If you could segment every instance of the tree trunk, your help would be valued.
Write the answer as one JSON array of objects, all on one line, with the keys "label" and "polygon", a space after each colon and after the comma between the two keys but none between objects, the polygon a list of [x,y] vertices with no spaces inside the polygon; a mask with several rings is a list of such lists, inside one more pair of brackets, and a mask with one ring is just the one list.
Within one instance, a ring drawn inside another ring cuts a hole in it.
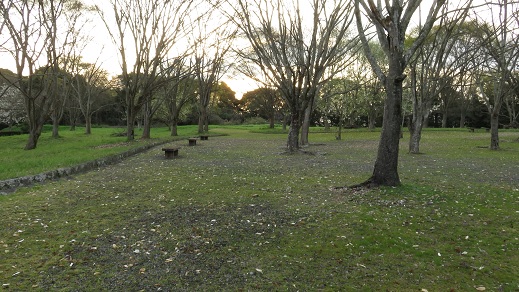
[{"label": "tree trunk", "polygon": [[290,128],[288,135],[287,148],[290,153],[295,152],[299,150],[299,132],[301,127],[300,124],[300,119],[299,115],[296,110],[296,112],[292,113],[291,117],[291,121]]},{"label": "tree trunk", "polygon": [[172,119],[170,126],[171,132],[171,136],[178,136],[178,124],[175,118],[173,121]]},{"label": "tree trunk", "polygon": [[372,177],[364,184],[375,186],[397,186],[401,184],[398,173],[399,144],[401,131],[402,109],[402,83],[406,76],[403,73],[402,63],[399,58],[393,58],[389,67],[390,69],[388,76],[385,83],[386,95],[381,136],[379,143],[377,156]]},{"label": "tree trunk", "polygon": [[151,137],[151,121],[152,115],[151,104],[151,100],[150,102],[149,100],[145,102],[143,109],[143,132],[141,138],[144,139],[150,139]]},{"label": "tree trunk", "polygon": [[417,154],[420,153],[420,143],[421,137],[424,118],[423,114],[426,109],[424,109],[425,105],[423,102],[423,92],[422,90],[420,96],[417,91],[417,82],[416,69],[414,64],[411,68],[411,87],[413,103],[412,105],[413,107],[412,117],[409,126],[410,135],[409,146],[409,153]]},{"label": "tree trunk", "polygon": [[203,132],[206,133],[209,131],[209,116],[207,112],[206,114],[204,126],[204,128]]},{"label": "tree trunk", "polygon": [[55,139],[59,138],[59,125],[60,119],[56,116],[58,115],[53,114],[52,117],[52,138],[56,138]]},{"label": "tree trunk", "polygon": [[498,150],[500,149],[499,142],[499,136],[498,132],[499,124],[499,108],[494,108],[491,113],[491,138],[490,149],[493,150]]},{"label": "tree trunk", "polygon": [[269,118],[269,127],[270,129],[274,129],[275,127],[275,115],[276,114],[272,113]]},{"label": "tree trunk", "polygon": [[368,126],[369,130],[373,131],[375,129],[376,125],[377,112],[374,107],[370,105],[368,109]]},{"label": "tree trunk", "polygon": [[129,141],[133,141],[134,139],[134,131],[135,115],[134,111],[127,109],[127,131],[126,133],[128,142]]},{"label": "tree trunk", "polygon": [[26,108],[28,120],[29,128],[29,135],[28,140],[24,149],[27,150],[31,150],[36,148],[38,140],[42,132],[43,126],[48,116],[50,105],[49,100],[43,96],[39,96],[39,103],[36,102],[35,98],[26,98]]},{"label": "tree trunk", "polygon": [[342,127],[343,123],[342,119],[340,119],[338,125],[338,131],[337,133],[336,140],[342,140]]},{"label": "tree trunk", "polygon": [[24,149],[25,150],[31,150],[36,149],[38,140],[41,135],[43,126],[43,123],[36,123],[29,131],[29,135],[28,140]]},{"label": "tree trunk", "polygon": [[85,117],[85,134],[89,135],[91,134],[92,122],[92,117],[93,116],[89,115]]},{"label": "tree trunk", "polygon": [[203,133],[205,132],[206,124],[206,120],[208,119],[207,108],[202,106],[201,106],[199,110],[199,116],[198,129],[198,133]]},{"label": "tree trunk", "polygon": [[33,132],[35,131],[30,131],[29,134],[28,140],[24,149],[25,150],[32,150],[36,148],[37,144],[40,134]]},{"label": "tree trunk", "polygon": [[310,121],[312,109],[312,101],[310,101],[307,107],[304,112],[304,118],[302,126],[300,142],[301,147],[309,144],[309,140],[308,137],[309,135]]},{"label": "tree trunk", "polygon": [[442,113],[442,128],[447,128],[448,111],[446,108]]},{"label": "tree trunk", "polygon": [[418,117],[418,119],[417,120],[412,122],[409,128],[410,132],[409,149],[409,153],[417,154],[420,153],[420,143],[423,126],[423,117]]},{"label": "tree trunk", "polygon": [[69,112],[69,119],[70,127],[70,131],[75,131],[76,129],[77,122],[77,118],[75,114],[76,111],[72,109]]},{"label": "tree trunk", "polygon": [[418,107],[414,110],[413,115],[413,117],[409,126],[410,137],[409,140],[409,153],[416,154],[420,153],[420,141],[422,138],[423,121],[425,120],[422,114],[422,110]]},{"label": "tree trunk", "polygon": [[151,137],[151,122],[149,117],[147,116],[145,116],[144,119],[143,128],[143,132],[141,136],[142,139],[150,139]]}]

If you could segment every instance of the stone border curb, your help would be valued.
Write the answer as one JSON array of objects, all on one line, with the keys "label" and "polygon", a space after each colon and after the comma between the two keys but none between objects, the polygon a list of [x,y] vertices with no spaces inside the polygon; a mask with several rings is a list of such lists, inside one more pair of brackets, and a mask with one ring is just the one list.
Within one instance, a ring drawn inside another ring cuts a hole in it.
[{"label": "stone border curb", "polygon": [[150,144],[131,149],[122,153],[109,156],[69,167],[61,168],[55,170],[49,171],[35,175],[26,176],[0,181],[0,195],[4,195],[8,193],[13,192],[19,187],[23,187],[33,185],[37,183],[42,183],[49,180],[54,180],[72,175],[89,171],[96,168],[113,164],[121,161],[126,158],[145,151],[157,146],[175,141],[175,139],[173,140],[163,141]]}]

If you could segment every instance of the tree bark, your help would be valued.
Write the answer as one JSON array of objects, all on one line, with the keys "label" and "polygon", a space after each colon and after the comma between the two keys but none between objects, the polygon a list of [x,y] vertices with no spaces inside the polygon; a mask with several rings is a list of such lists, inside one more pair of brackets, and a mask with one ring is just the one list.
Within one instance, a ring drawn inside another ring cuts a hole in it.
[{"label": "tree bark", "polygon": [[490,149],[493,150],[498,150],[500,149],[499,140],[499,132],[498,134],[499,128],[499,108],[494,108],[491,113],[491,138]]},{"label": "tree bark", "polygon": [[53,116],[52,119],[52,138],[59,138],[59,119]]},{"label": "tree bark", "polygon": [[411,87],[413,102],[413,106],[412,117],[409,126],[410,135],[409,146],[409,153],[417,154],[420,153],[420,143],[423,125],[424,118],[423,113],[424,112],[423,105],[423,92],[419,95],[417,91],[417,74],[415,64],[412,65],[411,72]]},{"label": "tree bark", "polygon": [[291,114],[291,122],[289,131],[288,135],[287,148],[289,152],[293,152],[298,151],[300,147],[299,144],[299,133],[301,128],[300,121],[299,113],[295,112]]},{"label": "tree bark", "polygon": [[28,140],[24,149],[25,150],[32,150],[36,148],[37,147],[37,143],[41,133],[38,133],[35,129],[31,129],[29,133],[29,135]]},{"label": "tree bark", "polygon": [[178,124],[176,120],[172,120],[171,123],[170,127],[171,129],[170,135],[173,136],[178,136]]},{"label": "tree bark", "polygon": [[368,116],[368,126],[369,130],[373,131],[375,129],[376,121],[376,116],[374,112],[370,112]]},{"label": "tree bark", "polygon": [[205,133],[207,128],[206,125],[206,121],[208,120],[208,116],[207,109],[205,106],[201,106],[199,109],[199,116],[198,129],[198,133]]},{"label": "tree bark", "polygon": [[446,107],[445,109],[442,113],[442,128],[447,128],[448,114],[448,110]]},{"label": "tree bark", "polygon": [[409,153],[415,154],[419,154],[420,152],[420,143],[423,126],[423,118],[421,117],[416,120],[416,121],[412,122],[409,128],[410,132],[409,151]]},{"label": "tree bark", "polygon": [[338,130],[336,138],[336,140],[342,140],[342,130],[343,122],[341,117],[338,124]]},{"label": "tree bark", "polygon": [[45,119],[42,115],[38,117],[33,117],[32,121],[29,121],[30,126],[29,127],[29,136],[25,147],[24,150],[31,150],[36,149],[39,138],[41,135]]},{"label": "tree bark", "polygon": [[24,91],[25,98],[25,102],[27,115],[27,120],[29,127],[29,135],[28,140],[24,149],[27,150],[31,150],[36,148],[38,140],[42,132],[42,129],[45,122],[47,120],[50,107],[50,100],[46,96],[42,95],[35,97],[31,97],[31,91]]},{"label": "tree bark", "polygon": [[372,176],[367,182],[367,184],[377,186],[381,185],[388,186],[397,186],[401,184],[398,173],[399,146],[401,130],[401,122],[402,116],[401,112],[402,102],[402,83],[405,78],[403,74],[403,68],[397,63],[401,63],[397,60],[392,60],[393,66],[390,65],[390,69],[387,80],[385,85],[386,89],[386,96],[381,137],[379,143],[378,151]]},{"label": "tree bark", "polygon": [[92,116],[90,115],[86,116],[85,117],[85,134],[89,135],[91,134],[92,122]]},{"label": "tree bark", "polygon": [[[385,1],[385,9],[382,5],[382,1],[377,1],[378,6],[371,0],[355,0],[355,12],[359,37],[362,43],[365,54],[372,68],[385,88],[386,94],[382,130],[376,159],[372,176],[359,186],[396,186],[401,185],[398,172],[399,144],[400,140],[402,116],[402,83],[405,78],[404,71],[410,59],[416,51],[424,42],[432,27],[437,14],[445,0],[434,1],[424,26],[418,32],[418,36],[409,48],[404,47],[406,30],[412,16],[418,8],[420,1],[399,1]],[[388,59],[388,70],[386,75],[374,56],[365,33],[360,10],[360,4],[376,28],[379,42]],[[387,18],[382,15],[388,12]]]},{"label": "tree bark", "polygon": [[287,125],[288,119],[286,114],[283,114],[282,125],[283,132],[284,131],[288,130],[287,129]]},{"label": "tree bark", "polygon": [[300,146],[304,146],[309,144],[309,134],[310,122],[312,110],[313,98],[312,98],[308,104],[308,105],[304,112],[304,117],[301,132]]},{"label": "tree bark", "polygon": [[143,132],[141,136],[142,139],[150,139],[151,137],[151,121],[152,115],[151,102],[150,98],[148,98],[143,107]]},{"label": "tree bark", "polygon": [[[135,111],[127,109],[127,130],[126,135],[127,137],[127,141],[133,141],[134,139],[135,118]],[[130,108],[130,107],[131,106],[127,107]]]},{"label": "tree bark", "polygon": [[275,127],[275,114],[276,113],[272,112],[269,117],[269,127],[270,129],[274,129]]}]

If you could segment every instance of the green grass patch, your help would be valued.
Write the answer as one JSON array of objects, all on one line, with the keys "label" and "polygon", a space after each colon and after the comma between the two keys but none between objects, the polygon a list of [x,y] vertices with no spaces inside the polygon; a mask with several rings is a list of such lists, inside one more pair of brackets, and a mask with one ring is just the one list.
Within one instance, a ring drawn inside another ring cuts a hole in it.
[{"label": "green grass patch", "polygon": [[84,128],[79,127],[74,131],[70,131],[68,127],[60,127],[60,138],[52,138],[50,129],[47,125],[39,140],[37,148],[29,151],[23,149],[27,141],[28,135],[0,137],[0,153],[2,153],[2,162],[0,166],[0,180],[29,175],[34,175],[47,171],[78,164],[126,151],[150,143],[175,139],[183,139],[189,136],[196,135],[196,128],[192,126],[179,127],[179,137],[171,137],[167,128],[158,128],[152,129],[152,139],[144,140],[138,139],[143,131],[136,129],[136,140],[128,143],[125,137],[115,135],[125,131],[125,128],[94,128],[91,135],[84,134]]},{"label": "green grass patch", "polygon": [[[401,187],[357,191],[335,188],[362,182],[371,175],[379,133],[346,130],[341,141],[336,141],[334,133],[311,134],[307,154],[288,155],[284,153],[285,135],[251,133],[249,127],[213,127],[211,133],[228,135],[209,138],[193,147],[182,147],[177,159],[165,160],[159,147],[112,165],[67,179],[27,188],[0,198],[0,214],[3,224],[0,234],[0,285],[13,290],[74,290],[87,291],[110,290],[239,291],[421,291],[475,291],[482,286],[488,291],[514,291],[519,289],[519,242],[518,231],[519,175],[516,170],[519,156],[518,132],[502,132],[501,150],[495,152],[479,147],[489,143],[489,134],[484,132],[452,131],[424,131],[421,155],[406,155],[407,138],[402,139],[400,162]],[[184,145],[182,141],[171,141],[171,145]]]}]

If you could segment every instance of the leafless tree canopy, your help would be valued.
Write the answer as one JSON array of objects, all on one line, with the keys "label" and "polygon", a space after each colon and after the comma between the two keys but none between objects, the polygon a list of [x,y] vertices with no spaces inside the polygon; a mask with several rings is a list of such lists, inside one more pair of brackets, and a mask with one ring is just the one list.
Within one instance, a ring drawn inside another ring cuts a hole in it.
[{"label": "leafless tree canopy", "polygon": [[355,46],[355,41],[349,34],[349,29],[353,19],[353,6],[351,1],[326,1],[318,0],[306,2],[302,4],[298,1],[270,1],[266,0],[244,1],[239,0],[232,18],[250,44],[250,51],[240,54],[244,59],[259,68],[266,80],[260,80],[268,85],[274,85],[280,90],[291,111],[291,129],[287,143],[290,151],[298,149],[298,135],[304,111],[311,105],[321,85],[329,78],[333,77],[337,72],[341,72],[350,61],[350,52]]},{"label": "leafless tree canopy", "polygon": [[[125,95],[127,115],[127,136],[129,140],[133,139],[133,128],[137,112],[151,99],[152,92],[156,88],[161,63],[167,60],[169,54],[173,52],[174,47],[187,33],[185,23],[196,1],[177,0],[173,1],[145,0],[111,0],[110,3],[116,27],[112,27],[109,16],[103,14],[103,19],[113,42],[118,47]],[[146,133],[142,136],[150,135]]]}]

